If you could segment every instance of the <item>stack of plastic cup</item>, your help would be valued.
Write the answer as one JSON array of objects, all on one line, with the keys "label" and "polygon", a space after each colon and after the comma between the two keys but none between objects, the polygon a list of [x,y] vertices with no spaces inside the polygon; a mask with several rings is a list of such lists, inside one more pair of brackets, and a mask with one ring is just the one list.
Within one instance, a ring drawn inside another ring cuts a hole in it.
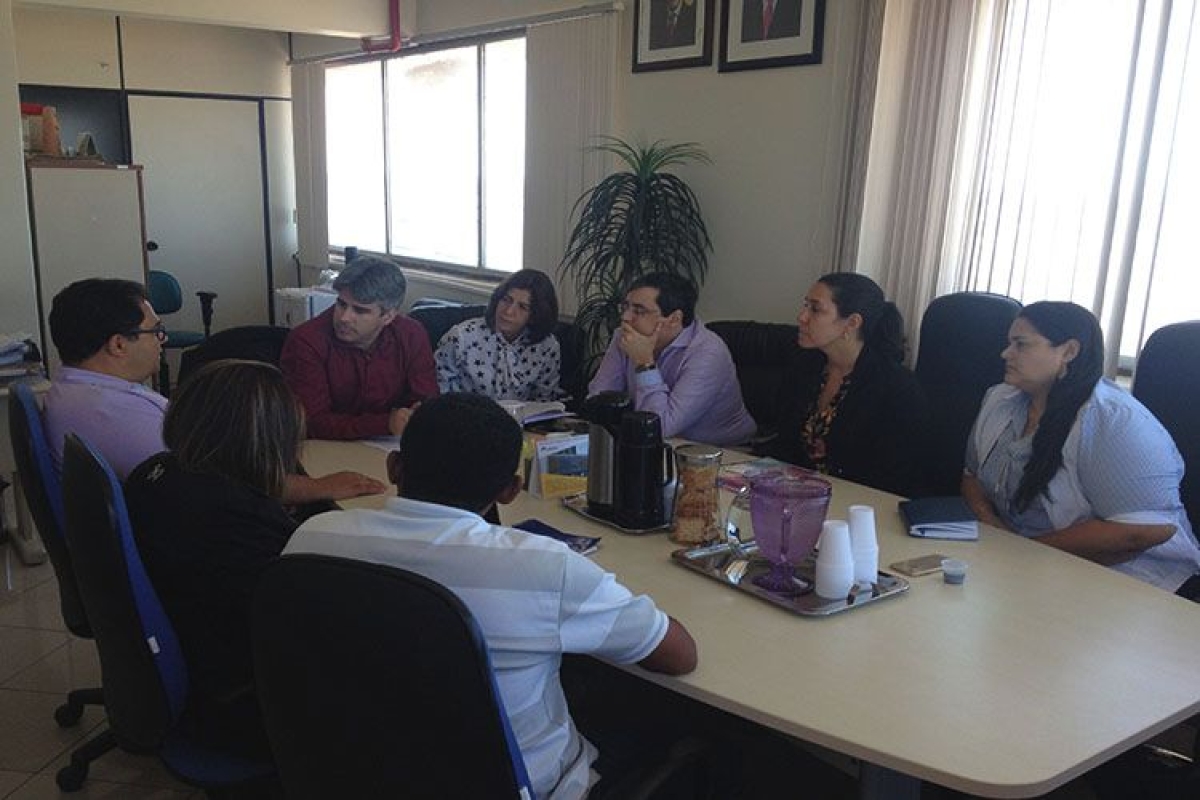
[{"label": "stack of plastic cup", "polygon": [[824,523],[821,538],[821,547],[816,561],[815,578],[815,591],[818,596],[828,599],[845,599],[854,585],[855,577],[855,568],[848,524],[841,520],[829,520]]},{"label": "stack of plastic cup", "polygon": [[879,551],[876,530],[874,507],[865,505],[851,505],[849,509],[849,533],[854,564],[854,579],[856,584],[874,584],[878,579],[878,559]]}]

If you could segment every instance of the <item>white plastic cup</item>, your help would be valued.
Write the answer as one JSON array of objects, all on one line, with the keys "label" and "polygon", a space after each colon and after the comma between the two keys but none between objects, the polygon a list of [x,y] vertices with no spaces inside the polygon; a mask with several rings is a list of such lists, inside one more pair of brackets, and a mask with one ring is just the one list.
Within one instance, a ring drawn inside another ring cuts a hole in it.
[{"label": "white plastic cup", "polygon": [[848,510],[849,514],[849,533],[854,564],[854,578],[856,583],[874,584],[878,579],[878,560],[879,552],[876,529],[875,511],[871,505],[851,505]]},{"label": "white plastic cup", "polygon": [[827,599],[845,599],[854,585],[855,577],[854,562],[848,524],[841,520],[827,520],[823,526],[820,551],[817,558],[815,572],[815,590],[818,595]]}]

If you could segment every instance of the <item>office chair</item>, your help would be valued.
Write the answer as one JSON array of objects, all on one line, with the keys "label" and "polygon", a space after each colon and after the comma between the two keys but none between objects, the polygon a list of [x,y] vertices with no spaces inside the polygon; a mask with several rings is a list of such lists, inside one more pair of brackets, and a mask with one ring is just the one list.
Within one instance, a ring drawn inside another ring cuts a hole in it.
[{"label": "office chair", "polygon": [[1005,366],[1000,354],[1006,346],[1008,330],[1022,307],[1018,301],[1003,295],[979,292],[963,292],[938,297],[931,302],[922,317],[919,347],[915,372],[933,412],[926,447],[929,457],[927,480],[930,492],[935,495],[954,495],[959,493],[967,440],[987,388],[1003,381]]},{"label": "office chair", "polygon": [[202,366],[217,360],[234,358],[263,362],[278,366],[282,349],[290,330],[284,327],[261,325],[228,328],[215,333],[196,346],[183,352],[177,381],[180,386]]},{"label": "office chair", "polygon": [[[169,397],[170,389],[170,372],[165,353],[166,349],[185,349],[197,345],[208,337],[211,329],[213,310],[213,302],[217,296],[214,292],[202,291],[196,293],[200,301],[204,332],[168,329],[159,371],[158,389],[161,394]],[[176,313],[182,309],[183,304],[181,287],[176,278],[167,272],[152,270],[148,272],[148,292],[151,305],[160,316]]]},{"label": "office chair", "polygon": [[776,432],[781,412],[780,401],[786,369],[790,359],[797,349],[797,325],[748,321],[717,321],[706,324],[708,328],[722,339],[728,348],[735,365],[744,404],[758,426],[760,439]]},{"label": "office chair", "polygon": [[1154,332],[1146,342],[1138,359],[1132,391],[1133,395],[1153,413],[1172,436],[1185,462],[1185,472],[1180,489],[1181,497],[1194,530],[1200,531],[1200,415],[1195,408],[1200,395],[1200,320],[1168,325]]},{"label": "office chair", "polygon": [[[180,724],[186,701],[188,677],[180,643],[144,569],[133,536],[120,483],[103,458],[77,436],[69,434],[64,447],[63,482],[67,543],[76,571],[78,586],[99,651],[110,734],[121,748],[133,753],[156,754],[168,769],[182,781],[210,789],[245,786],[273,776],[273,765],[257,763],[206,747],[189,738]],[[73,755],[70,764],[59,771],[56,782],[65,792],[79,788],[87,776],[88,765]]]},{"label": "office chair", "polygon": [[494,681],[486,644],[472,616],[460,600],[441,585],[406,570],[349,559],[307,554],[284,556],[265,571],[252,601],[252,625],[258,697],[285,793],[290,798],[364,797],[533,798],[528,777]]},{"label": "office chair", "polygon": [[[62,488],[51,457],[36,399],[28,384],[17,383],[11,386],[8,403],[10,437],[21,485],[39,536],[52,564],[59,590],[62,619],[68,630],[79,638],[92,639],[93,635],[79,591],[64,533],[64,514]],[[70,691],[64,704],[55,709],[54,718],[60,727],[73,727],[79,723],[86,705],[104,705],[104,691],[97,687]],[[86,765],[116,746],[116,740],[108,729],[72,752],[72,761]]]},{"label": "office chair", "polygon": [[466,320],[486,315],[487,305],[429,305],[427,300],[425,305],[419,306],[415,305],[409,310],[408,316],[422,324],[430,339],[431,345],[435,350],[442,337],[455,325]]}]

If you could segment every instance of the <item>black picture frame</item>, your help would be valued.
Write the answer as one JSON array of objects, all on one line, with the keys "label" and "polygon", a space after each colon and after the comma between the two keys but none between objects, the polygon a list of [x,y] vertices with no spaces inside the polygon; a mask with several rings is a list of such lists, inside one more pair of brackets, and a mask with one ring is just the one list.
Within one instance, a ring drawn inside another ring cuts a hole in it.
[{"label": "black picture frame", "polygon": [[[632,71],[636,73],[694,67],[711,66],[713,58],[713,26],[716,0],[636,0],[635,6]],[[670,19],[672,6],[678,8],[674,21]]]},{"label": "black picture frame", "polygon": [[768,29],[764,32],[763,0],[725,0],[722,7],[718,72],[729,72],[821,63],[825,12],[825,0],[776,0]]}]

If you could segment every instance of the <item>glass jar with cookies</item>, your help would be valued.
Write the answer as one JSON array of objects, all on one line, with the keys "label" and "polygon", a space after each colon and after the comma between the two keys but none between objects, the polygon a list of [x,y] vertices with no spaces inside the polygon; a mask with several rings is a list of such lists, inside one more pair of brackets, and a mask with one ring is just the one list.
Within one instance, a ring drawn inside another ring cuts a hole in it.
[{"label": "glass jar with cookies", "polygon": [[721,464],[722,450],[701,443],[675,447],[678,480],[673,528],[670,535],[671,540],[683,545],[700,545],[719,538],[719,511],[717,479]]}]

